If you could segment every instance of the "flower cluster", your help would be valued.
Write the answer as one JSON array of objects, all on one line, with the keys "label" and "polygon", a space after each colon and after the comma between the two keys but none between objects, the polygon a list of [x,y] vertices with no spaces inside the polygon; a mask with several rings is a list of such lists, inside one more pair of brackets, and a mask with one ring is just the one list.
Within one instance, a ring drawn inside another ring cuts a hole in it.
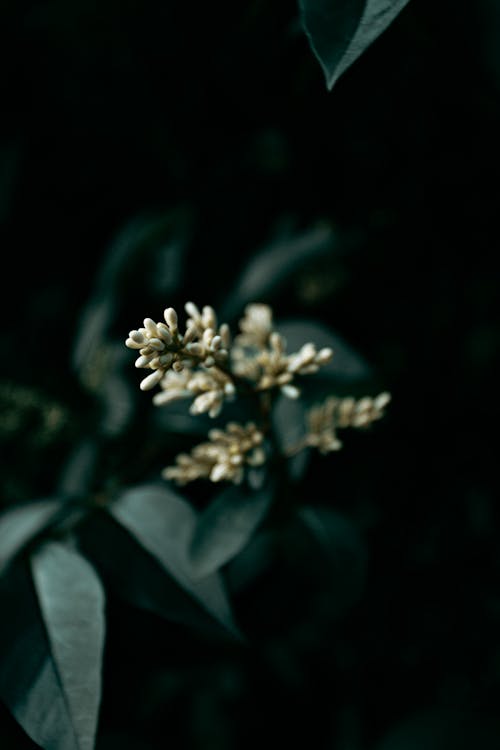
[{"label": "flower cluster", "polygon": [[304,444],[318,448],[322,454],[341,449],[342,445],[336,434],[337,428],[358,427],[366,427],[384,416],[384,410],[390,400],[390,393],[384,392],[373,398],[367,397],[357,400],[351,397],[341,398],[329,397],[322,403],[310,409],[307,415],[307,432]]},{"label": "flower cluster", "polygon": [[163,390],[152,399],[156,405],[163,405],[181,398],[196,397],[191,409],[194,414],[207,412],[213,417],[218,415],[225,397],[231,397],[235,390],[231,378],[225,371],[230,341],[229,329],[227,325],[218,326],[215,311],[209,306],[204,306],[201,312],[194,303],[189,302],[184,306],[188,316],[185,333],[179,332],[177,312],[171,307],[164,311],[164,322],[155,323],[151,318],[144,319],[144,327],[131,331],[125,343],[130,348],[139,350],[140,355],[135,363],[136,367],[153,371],[141,381],[140,388],[146,392],[160,383]]},{"label": "flower cluster", "polygon": [[[128,347],[139,351],[136,367],[150,371],[139,386],[145,391],[159,385],[161,389],[153,396],[153,404],[162,406],[181,399],[191,399],[190,413],[194,415],[206,413],[213,418],[218,416],[225,402],[240,394],[253,397],[252,407],[262,418],[262,430],[252,422],[244,426],[231,422],[225,430],[216,429],[209,432],[209,441],[197,445],[190,453],[177,456],[175,465],[166,468],[162,476],[183,484],[203,477],[215,482],[225,480],[237,483],[242,482],[245,467],[262,465],[266,457],[262,446],[265,432],[269,430],[269,411],[272,401],[267,394],[279,391],[289,398],[296,398],[301,394],[297,384],[297,377],[313,374],[331,359],[333,351],[327,347],[318,349],[313,342],[304,343],[299,351],[288,353],[285,338],[274,329],[272,309],[264,304],[249,304],[239,324],[239,331],[232,342],[227,324],[219,325],[213,307],[205,306],[200,310],[193,302],[185,304],[187,319],[184,333],[180,333],[177,312],[171,307],[164,310],[164,323],[145,318],[143,327],[131,331],[126,341]],[[315,445],[323,454],[339,449],[341,445],[335,430],[345,427],[363,427],[380,418],[390,397],[386,392],[373,399],[329,398],[322,404],[311,409],[307,416],[307,432],[297,449]]]},{"label": "flower cluster", "polygon": [[249,423],[244,426],[234,423],[229,423],[225,430],[214,429],[209,432],[209,441],[198,445],[188,454],[180,453],[176,459],[176,465],[168,467],[163,471],[163,477],[173,480],[182,485],[199,478],[207,478],[214,482],[225,480],[238,484],[243,480],[245,466],[253,467],[262,465],[265,461],[265,454],[262,444],[264,437],[262,432],[258,430],[254,423]]},{"label": "flower cluster", "polygon": [[286,397],[297,398],[300,392],[296,385],[291,385],[295,376],[316,373],[320,366],[329,362],[333,355],[332,349],[325,347],[318,351],[313,343],[305,343],[297,353],[286,354],[286,339],[273,329],[272,311],[269,306],[261,304],[249,304],[245,310],[245,316],[240,322],[240,333],[235,339],[231,354],[235,372],[240,376],[255,382],[255,390],[260,391],[278,387]]}]

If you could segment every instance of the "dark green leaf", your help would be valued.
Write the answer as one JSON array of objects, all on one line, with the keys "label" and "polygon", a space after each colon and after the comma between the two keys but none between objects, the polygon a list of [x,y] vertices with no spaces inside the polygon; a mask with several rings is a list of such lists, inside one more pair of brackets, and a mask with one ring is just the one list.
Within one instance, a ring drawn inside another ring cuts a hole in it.
[{"label": "dark green leaf", "polygon": [[101,583],[90,563],[76,551],[61,543],[50,541],[38,549],[32,557],[32,568],[35,587],[49,642],[53,666],[57,672],[79,750],[93,750],[96,732],[101,692],[102,659],[105,635],[104,594]]},{"label": "dark green leaf", "polygon": [[326,78],[327,86],[331,90],[339,77],[390,24],[406,5],[409,0],[299,0],[303,26],[313,51],[322,66]]},{"label": "dark green leaf", "polygon": [[247,587],[263,574],[273,562],[274,548],[274,544],[275,540],[273,531],[267,530],[258,530],[251,538],[249,542],[245,546],[235,557],[231,559],[226,569],[228,585],[231,592],[239,592]]},{"label": "dark green leaf", "polygon": [[189,593],[208,612],[218,621],[233,633],[237,632],[223,581],[218,574],[214,573],[199,580],[195,574],[189,556],[189,551],[197,519],[197,513],[186,501],[167,486],[145,485],[127,490],[115,503],[110,510],[115,519],[136,538],[141,545],[185,591]]},{"label": "dark green leaf", "polygon": [[60,510],[63,502],[59,499],[46,499],[15,507],[3,513],[0,517],[0,573],[2,573],[17,553],[37,535],[39,534],[54,521]]},{"label": "dark green leaf", "polygon": [[[85,554],[97,568],[108,589],[111,593],[134,607],[148,611],[171,622],[189,626],[203,634],[226,639],[228,634],[228,626],[224,625],[204,608],[196,598],[177,583],[172,576],[168,575],[159,560],[144,548],[135,537],[118,522],[110,513],[99,513],[89,517],[79,529],[79,543]],[[241,636],[235,629],[231,629],[231,634],[241,641]]]},{"label": "dark green leaf", "polygon": [[[63,688],[62,680],[55,663],[36,597],[30,569],[24,560],[16,560],[0,581],[0,597],[2,604],[2,612],[9,614],[0,618],[0,697],[29,737],[45,750],[81,750],[87,746],[79,744],[76,734],[72,715]],[[70,611],[73,605],[70,591],[68,598]]]},{"label": "dark green leaf", "polygon": [[[280,395],[275,404],[272,415],[273,425],[278,443],[283,454],[293,453],[296,446],[300,444],[305,434],[306,426],[306,405],[303,399],[291,399]],[[291,456],[287,462],[288,475],[292,481],[299,481],[307,470],[310,456],[310,449],[306,448]]]},{"label": "dark green leaf", "polygon": [[57,490],[60,494],[71,496],[83,495],[91,489],[94,476],[95,467],[98,459],[98,447],[97,442],[93,439],[86,439],[78,443],[69,456],[63,467],[58,483]]},{"label": "dark green leaf", "polygon": [[251,302],[257,302],[268,301],[271,294],[281,290],[291,276],[309,261],[317,256],[331,252],[334,246],[335,236],[330,226],[321,226],[310,230],[300,235],[277,240],[256,253],[251,259],[236,282],[233,289],[229,291],[224,303],[220,308],[220,317],[224,320],[229,320],[242,312],[245,305]]},{"label": "dark green leaf", "polygon": [[327,580],[327,585],[332,594],[332,610],[339,613],[348,607],[358,599],[364,586],[367,559],[365,546],[356,527],[348,518],[329,508],[305,506],[298,511],[298,517],[314,538],[321,560],[321,564]]},{"label": "dark green leaf", "polygon": [[261,489],[253,491],[249,488],[232,485],[223,490],[199,516],[190,547],[190,558],[195,574],[202,577],[219,569],[243,549],[248,542],[267,513],[273,497],[273,487],[268,484]]},{"label": "dark green leaf", "polygon": [[367,379],[371,373],[371,368],[361,355],[356,352],[339,336],[324,325],[315,321],[307,319],[290,319],[277,323],[277,329],[286,338],[289,352],[296,351],[305,343],[310,341],[319,348],[330,347],[335,351],[332,360],[326,365],[321,368],[317,375],[304,377],[304,383],[310,380],[312,382],[321,378],[328,378],[351,383]]}]

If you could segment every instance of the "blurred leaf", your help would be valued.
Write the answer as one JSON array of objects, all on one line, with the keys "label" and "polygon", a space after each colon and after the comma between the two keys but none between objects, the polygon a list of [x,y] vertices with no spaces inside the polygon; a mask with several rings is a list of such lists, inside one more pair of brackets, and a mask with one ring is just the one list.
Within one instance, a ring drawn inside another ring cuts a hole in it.
[{"label": "blurred leaf", "polygon": [[356,352],[339,336],[323,324],[307,319],[289,319],[282,321],[278,321],[276,325],[277,330],[286,338],[289,352],[297,351],[305,342],[313,342],[318,348],[331,347],[334,353],[331,361],[322,367],[316,375],[303,377],[302,384],[309,383],[314,389],[314,384],[324,378],[340,381],[347,381],[351,383],[369,378],[371,374],[371,368],[361,355]]},{"label": "blurred leaf", "polygon": [[388,26],[406,5],[409,0],[299,0],[302,23],[312,49],[320,63],[325,75],[328,89],[331,90],[340,76]]},{"label": "blurred leaf", "polygon": [[298,517],[314,538],[321,562],[319,566],[323,568],[327,581],[327,585],[332,597],[332,610],[339,614],[354,603],[359,597],[362,591],[365,579],[367,559],[365,546],[357,529],[348,518],[331,509],[323,507],[311,507],[307,506],[298,509]]},{"label": "blurred leaf", "polygon": [[94,360],[105,339],[114,314],[114,296],[112,290],[107,290],[107,294],[101,291],[97,297],[92,297],[84,309],[77,328],[73,353],[73,366],[78,376],[88,371],[90,362]]},{"label": "blurred leaf", "polygon": [[215,573],[200,579],[195,576],[189,556],[189,550],[197,519],[197,514],[189,504],[167,486],[143,485],[131,489],[123,493],[111,507],[110,512],[125,529],[134,536],[144,549],[163,567],[165,571],[207,611],[231,632],[237,633],[230,606],[222,579]]},{"label": "blurred leaf", "polygon": [[500,723],[497,717],[474,713],[469,710],[463,711],[457,711],[448,709],[431,709],[414,715],[402,721],[383,738],[376,746],[376,750],[438,750],[469,750],[474,747],[482,750],[496,750],[500,745]]},{"label": "blurred leaf", "polygon": [[71,453],[62,470],[57,487],[57,491],[61,494],[69,496],[80,496],[88,492],[91,488],[98,456],[98,446],[96,441],[92,439],[86,439],[78,443]]},{"label": "blurred leaf", "polygon": [[[286,453],[294,449],[296,445],[300,443],[305,433],[306,404],[302,398],[290,399],[280,394],[273,408],[272,417],[273,425],[281,452]],[[287,459],[287,472],[290,479],[295,482],[300,480],[307,470],[310,458],[310,449],[306,448]]]},{"label": "blurred leaf", "polygon": [[[53,656],[36,597],[30,570],[25,561],[17,560],[0,580],[0,599],[2,603],[2,612],[9,615],[0,619],[0,697],[29,737],[45,750],[85,750],[93,746],[89,742],[81,744],[75,732],[76,727],[65,693],[61,676]],[[65,588],[63,597],[64,611],[72,618],[77,640],[85,636],[84,652],[91,655],[96,646],[87,642],[86,628],[78,635],[81,624],[81,614],[71,615],[74,604],[72,597],[73,579],[69,584],[69,591]],[[88,612],[83,619],[83,625],[92,613]],[[56,573],[57,577],[66,575],[63,570]],[[76,612],[80,611],[80,605],[76,602]],[[71,679],[80,679],[76,672]],[[93,612],[100,620],[99,613]]]},{"label": "blurred leaf", "polygon": [[62,506],[62,500],[54,498],[41,500],[12,508],[0,515],[0,574],[4,571],[14,557],[36,536],[42,532],[57,518]]},{"label": "blurred leaf", "polygon": [[277,240],[256,253],[250,260],[243,270],[233,289],[228,294],[220,308],[220,316],[222,320],[229,320],[240,314],[247,303],[254,302],[268,301],[271,294],[281,290],[290,277],[314,257],[331,252],[334,246],[335,238],[333,230],[328,226],[320,226],[297,236]]},{"label": "blurred leaf", "polygon": [[248,542],[267,513],[273,498],[273,487],[269,484],[259,490],[254,491],[242,486],[230,486],[223,490],[207,507],[199,516],[190,545],[190,559],[196,575],[204,576],[219,569],[241,551]]},{"label": "blurred leaf", "polygon": [[[86,556],[92,561],[106,585],[106,590],[134,607],[150,612],[171,622],[187,625],[202,633],[227,638],[228,630],[227,625],[221,623],[189,592],[179,585],[172,576],[166,575],[165,570],[159,560],[143,547],[138,540],[115,519],[110,513],[94,513],[79,529],[79,543]],[[231,634],[241,639],[240,634],[235,630],[230,630]]]},{"label": "blurred leaf", "polygon": [[240,552],[229,561],[226,571],[229,589],[233,592],[238,592],[244,589],[259,577],[269,567],[273,560],[274,542],[274,532],[267,530],[258,530]]},{"label": "blurred leaf", "polygon": [[100,581],[91,565],[76,551],[61,543],[49,542],[35,552],[32,558],[32,571],[40,608],[46,629],[53,663],[59,679],[79,750],[93,750],[96,733],[101,692],[102,659],[105,635],[104,592]]},{"label": "blurred leaf", "polygon": [[[75,342],[73,361],[76,371],[85,366],[97,346],[101,345],[107,336],[118,306],[124,302],[125,294],[133,292],[141,280],[146,287],[159,286],[162,294],[173,292],[180,285],[182,270],[182,259],[188,232],[188,216],[183,208],[164,214],[139,216],[128,223],[119,234],[109,249],[99,271],[91,294],[82,316]],[[146,288],[143,293],[147,294],[150,289]]]}]

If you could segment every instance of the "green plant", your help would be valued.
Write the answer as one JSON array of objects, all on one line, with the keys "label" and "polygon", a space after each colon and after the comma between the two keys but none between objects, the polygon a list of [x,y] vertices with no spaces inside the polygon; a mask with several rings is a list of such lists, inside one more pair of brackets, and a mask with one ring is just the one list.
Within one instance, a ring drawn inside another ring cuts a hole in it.
[{"label": "green plant", "polygon": [[[330,259],[336,233],[326,224],[280,239],[256,254],[228,294],[221,295],[222,314],[230,320],[245,311],[233,342],[227,325],[218,326],[213,308],[187,305],[187,330],[180,336],[174,308],[166,309],[164,324],[146,318],[143,329],[131,331],[127,345],[139,351],[138,367],[150,371],[140,386],[144,390],[160,386],[153,403],[167,413],[162,427],[133,441],[135,464],[129,458],[108,473],[98,466],[101,456],[120,455],[118,439],[125,431],[133,435],[139,409],[123,375],[124,355],[111,331],[114,312],[131,276],[151,256],[168,248],[170,269],[184,241],[185,220],[173,215],[143,219],[126,230],[126,238],[104,266],[96,295],[87,308],[73,355],[78,379],[99,404],[98,423],[72,454],[54,497],[18,504],[0,518],[0,593],[5,613],[1,644],[0,696],[28,735],[46,750],[90,750],[95,744],[102,687],[102,663],[106,633],[106,597],[116,597],[175,622],[239,643],[244,639],[233,613],[231,596],[257,578],[272,562],[275,549],[295,550],[296,539],[288,546],[290,532],[311,535],[326,565],[344,545],[355,560],[348,574],[342,569],[335,607],[349,607],[361,589],[364,554],[357,530],[340,513],[325,504],[308,504],[304,487],[313,449],[325,454],[341,448],[337,430],[349,427],[367,427],[381,416],[389,396],[384,392],[374,398],[349,395],[366,380],[366,365],[333,333],[314,320],[273,321],[269,300],[315,258]],[[342,11],[358,55],[404,3],[381,4],[392,8],[385,21],[360,38],[376,16],[374,3],[331,3]],[[199,478],[229,483],[213,495],[188,497],[173,490],[170,479],[182,485]],[[330,3],[301,2],[304,23],[317,54],[322,57],[325,40],[317,38],[314,22]],[[333,57],[324,64],[330,85],[354,58],[343,37]],[[178,444],[208,431],[208,438],[186,453]],[[157,459],[164,450],[172,461],[158,482]],[[182,399],[193,399],[189,409],[175,410]],[[178,241],[166,246],[165,234]],[[256,553],[252,544],[264,541]]]}]

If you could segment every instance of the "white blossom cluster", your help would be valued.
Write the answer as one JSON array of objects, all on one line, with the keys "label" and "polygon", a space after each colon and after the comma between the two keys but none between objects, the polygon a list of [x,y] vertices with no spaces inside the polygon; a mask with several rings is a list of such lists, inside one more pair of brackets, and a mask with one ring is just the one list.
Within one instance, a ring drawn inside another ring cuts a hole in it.
[{"label": "white blossom cluster", "polygon": [[231,353],[234,370],[238,375],[254,381],[256,390],[262,391],[277,387],[289,398],[297,398],[301,392],[292,382],[295,376],[316,373],[320,366],[329,362],[333,355],[333,350],[327,347],[318,350],[313,343],[305,343],[297,353],[286,354],[286,342],[283,336],[273,330],[272,311],[269,306],[262,304],[249,304],[245,310],[245,316],[240,322],[240,334],[235,338]]},{"label": "white blossom cluster", "polygon": [[125,343],[127,347],[139,350],[140,357],[135,362],[136,367],[153,371],[140,382],[140,388],[146,392],[160,383],[163,391],[153,398],[155,404],[162,405],[181,398],[196,397],[191,408],[193,414],[207,412],[214,417],[218,415],[225,397],[231,397],[235,390],[230,376],[224,372],[228,357],[228,349],[230,342],[229,328],[225,324],[218,326],[215,311],[209,306],[204,306],[201,312],[194,303],[189,302],[184,306],[188,316],[185,333],[179,332],[177,312],[171,307],[164,311],[164,322],[155,322],[150,318],[144,319],[144,327],[131,331]]},{"label": "white blossom cluster", "polygon": [[278,388],[288,397],[297,398],[300,392],[293,382],[295,376],[315,373],[319,367],[329,361],[333,353],[328,347],[318,351],[313,343],[305,343],[297,353],[287,354],[285,339],[273,329],[272,309],[265,304],[249,304],[245,310],[245,315],[239,324],[240,331],[231,346],[230,332],[227,324],[218,325],[216,314],[212,307],[206,306],[201,310],[191,301],[184,306],[188,316],[185,333],[179,331],[177,312],[172,307],[164,310],[164,321],[158,322],[146,317],[143,327],[131,331],[125,343],[131,349],[139,350],[139,356],[135,363],[136,368],[152,370],[140,383],[141,390],[147,391],[159,384],[162,390],[152,398],[155,405],[161,406],[180,399],[194,398],[190,410],[192,414],[208,413],[212,417],[218,416],[225,400],[233,398],[236,392],[235,380],[245,381],[247,387],[258,392]]},{"label": "white blossom cluster", "polygon": [[358,427],[366,427],[384,416],[384,410],[390,400],[390,393],[384,392],[374,398],[366,397],[357,400],[351,397],[339,398],[331,396],[322,403],[310,409],[307,414],[307,432],[305,440],[305,444],[316,448],[323,454],[340,449],[343,446],[336,433],[337,428]]},{"label": "white blossom cluster", "polygon": [[[272,309],[264,304],[251,304],[246,307],[244,316],[239,322],[239,331],[232,342],[227,324],[219,325],[214,309],[207,305],[200,310],[192,301],[185,304],[187,319],[184,333],[180,332],[177,313],[172,307],[164,310],[164,321],[158,322],[146,317],[143,327],[130,331],[126,346],[139,352],[135,367],[150,371],[139,386],[146,392],[159,384],[160,390],[153,396],[153,404],[162,406],[181,399],[191,399],[190,413],[194,415],[207,413],[211,417],[218,416],[226,400],[234,398],[236,394],[254,395],[256,408],[262,410],[263,423],[267,420],[268,400],[260,398],[260,394],[278,389],[288,398],[297,398],[300,394],[296,377],[315,373],[332,358],[333,352],[329,347],[317,349],[314,343],[306,342],[297,352],[287,353],[285,338],[274,329]],[[237,483],[242,482],[245,466],[260,466],[266,460],[262,444],[265,436],[252,421],[244,426],[231,422],[225,430],[215,429],[209,432],[209,441],[197,445],[189,454],[183,453],[177,456],[175,465],[167,467],[163,472],[164,477],[183,484],[202,477],[215,482],[225,480]],[[373,399],[327,398],[325,402],[312,408],[307,415],[307,432],[298,449],[314,445],[322,454],[341,448],[336,431],[345,427],[364,427],[382,416],[390,397],[386,392]]]},{"label": "white blossom cluster", "polygon": [[214,429],[209,432],[209,441],[198,445],[189,454],[181,453],[176,458],[176,465],[168,467],[162,472],[164,477],[175,481],[181,485],[200,478],[207,478],[214,482],[225,480],[238,484],[242,481],[244,474],[244,468],[248,466],[253,467],[262,465],[265,461],[265,453],[262,447],[264,436],[257,428],[255,424],[250,422],[244,426],[234,423],[229,423],[225,430]]}]

